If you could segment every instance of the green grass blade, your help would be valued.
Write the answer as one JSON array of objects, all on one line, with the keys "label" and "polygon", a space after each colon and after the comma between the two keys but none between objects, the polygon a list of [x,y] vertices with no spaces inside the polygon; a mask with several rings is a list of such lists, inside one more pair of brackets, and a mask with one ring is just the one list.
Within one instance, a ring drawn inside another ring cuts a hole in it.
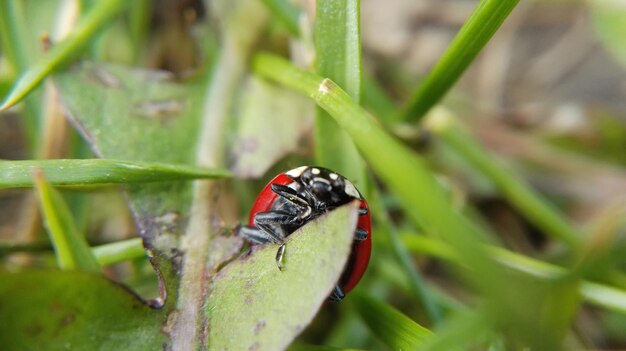
[{"label": "green grass blade", "polygon": [[[344,88],[354,102],[359,103],[361,90],[360,19],[360,6],[358,0],[323,0],[317,2],[316,7],[315,37],[316,59],[317,72],[321,75],[331,79]],[[357,183],[362,189],[365,184],[364,165],[358,152],[351,139],[323,109],[318,108],[315,125],[315,148],[317,164],[336,170]]]},{"label": "green grass blade", "polygon": [[143,246],[141,238],[132,238],[134,239],[125,240],[102,245],[94,247],[92,247],[92,253],[100,266],[104,266],[122,262],[142,257],[146,257],[146,252]]},{"label": "green grass blade", "polygon": [[27,36],[24,32],[26,25],[24,22],[23,9],[23,2],[7,0],[0,0],[0,36],[2,45],[3,53],[18,72],[26,69],[30,61],[30,56],[28,52],[26,43],[28,43]]},{"label": "green grass blade", "polygon": [[[33,59],[32,49],[30,43],[29,37],[26,32],[27,28],[24,15],[24,2],[18,1],[0,0],[0,42],[2,45],[2,51],[5,55],[16,71],[18,73],[24,72]],[[41,107],[36,95],[33,99],[26,99],[24,104],[25,126],[26,135],[31,151],[38,150],[39,118]],[[5,95],[0,92],[0,96]]]},{"label": "green grass blade", "polygon": [[89,247],[85,238],[78,230],[69,210],[60,193],[51,187],[47,182],[41,172],[37,172],[34,176],[43,216],[52,243],[54,247],[59,267],[66,270],[76,269],[96,272],[100,269],[98,264]]},{"label": "green grass blade", "polygon": [[74,30],[61,42],[55,45],[39,60],[31,66],[21,76],[12,90],[0,106],[0,111],[4,110],[12,106],[21,100],[31,91],[40,84],[42,80],[54,70],[67,61],[81,50],[98,31],[103,28],[106,23],[113,19],[127,6],[128,2],[123,0],[105,0],[97,2],[97,5],[83,18],[79,22]]},{"label": "green grass blade", "polygon": [[375,187],[370,193],[371,195],[369,201],[372,217],[377,223],[377,227],[381,228],[381,232],[386,233],[392,249],[400,265],[409,277],[409,288],[414,297],[423,304],[426,313],[433,324],[438,325],[442,320],[442,315],[440,307],[436,303],[434,298],[427,287],[426,281],[422,276],[415,264],[407,248],[402,241],[396,228],[392,225],[392,221],[388,214],[384,209],[384,206],[380,198],[380,194]]},{"label": "green grass blade", "polygon": [[365,323],[374,334],[392,350],[413,350],[419,347],[432,337],[432,332],[418,324],[402,313],[391,306],[383,302],[362,294],[355,294],[355,296],[351,296],[351,300],[355,303],[357,310]]},{"label": "green grass blade", "polygon": [[287,0],[262,0],[263,3],[269,10],[287,29],[292,35],[297,36],[300,34],[299,23],[300,10],[291,2]]},{"label": "green grass blade", "polygon": [[574,248],[580,245],[580,233],[573,229],[570,225],[557,210],[513,174],[500,164],[483,148],[457,125],[452,116],[447,115],[444,110],[436,110],[429,116],[427,124],[443,141],[491,180],[508,200],[516,207],[532,222],[547,234],[565,243]]},{"label": "green grass blade", "polygon": [[226,178],[231,176],[230,171],[219,169],[213,169],[184,165],[179,165],[151,162],[129,161],[106,159],[60,159],[56,160],[0,161],[0,188],[29,187],[33,185],[32,174],[35,169],[40,169],[45,175],[49,182],[55,185],[86,185],[124,183],[141,183],[163,181],[187,180],[205,178]]},{"label": "green grass blade", "polygon": [[[494,261],[507,268],[515,271],[524,273],[534,277],[549,279],[554,279],[571,274],[565,268],[516,253],[500,248],[491,246],[487,246],[487,250]],[[579,288],[581,297],[586,301],[594,305],[626,314],[626,291],[603,284],[583,280],[580,284]],[[402,237],[406,246],[415,254],[425,254],[462,265],[464,261],[453,250],[449,245],[434,239],[417,235],[406,235]]]},{"label": "green grass blade", "polygon": [[429,74],[412,95],[401,116],[407,121],[417,121],[432,107],[438,102],[459,78],[481,50],[491,38],[520,0],[481,0],[470,17],[465,23],[446,51]]}]

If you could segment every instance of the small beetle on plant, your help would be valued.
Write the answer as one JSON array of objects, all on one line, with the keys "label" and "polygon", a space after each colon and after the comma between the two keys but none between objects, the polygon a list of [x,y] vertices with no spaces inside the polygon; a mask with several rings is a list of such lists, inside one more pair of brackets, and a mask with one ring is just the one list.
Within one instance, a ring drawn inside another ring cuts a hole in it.
[{"label": "small beetle on plant", "polygon": [[285,238],[305,224],[331,210],[355,200],[360,200],[359,217],[354,236],[352,251],[345,269],[335,289],[329,298],[333,301],[339,301],[343,299],[346,293],[353,289],[361,279],[368,265],[371,251],[371,219],[367,203],[352,183],[344,177],[333,171],[319,167],[301,166],[278,175],[265,186],[256,199],[250,213],[248,225],[239,227],[237,232],[253,245],[272,243],[280,244],[276,257],[276,266],[282,270],[282,263],[285,251]]}]

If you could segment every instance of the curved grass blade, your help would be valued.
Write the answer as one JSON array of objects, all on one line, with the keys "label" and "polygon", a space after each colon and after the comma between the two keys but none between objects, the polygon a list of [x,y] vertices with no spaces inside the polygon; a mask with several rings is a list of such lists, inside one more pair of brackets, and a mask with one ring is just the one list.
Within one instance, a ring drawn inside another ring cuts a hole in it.
[{"label": "curved grass blade", "polygon": [[429,74],[412,95],[403,112],[400,116],[405,120],[410,121],[416,121],[423,117],[426,112],[437,103],[460,77],[481,50],[495,33],[520,0],[481,0],[469,18],[462,27],[446,51]]},{"label": "curved grass blade", "polygon": [[62,269],[76,269],[97,272],[100,268],[90,249],[84,236],[79,232],[68,208],[59,192],[58,192],[49,185],[41,172],[34,173],[34,181],[36,186],[45,223],[52,243],[54,247],[59,267]]},{"label": "curved grass blade", "polygon": [[365,323],[374,334],[392,350],[415,350],[424,344],[433,336],[432,332],[418,324],[402,313],[389,305],[363,294],[356,294],[352,299],[356,306],[357,310]]},{"label": "curved grass blade", "polygon": [[167,339],[161,328],[166,316],[164,311],[150,308],[126,289],[98,274],[76,271],[40,270],[32,270],[10,273],[0,269],[0,319],[3,323],[0,333],[0,342],[3,350],[65,350],[69,348],[79,350],[160,350]]},{"label": "curved grass blade", "polygon": [[83,18],[79,22],[74,30],[60,43],[54,46],[39,60],[26,70],[18,80],[16,84],[0,106],[0,111],[7,109],[20,101],[31,91],[40,84],[43,79],[60,66],[80,51],[95,34],[105,26],[105,24],[115,18],[129,3],[123,0],[104,0],[97,2],[93,9]]},{"label": "curved grass blade", "polygon": [[435,110],[428,116],[427,126],[448,145],[474,166],[492,181],[507,199],[523,213],[531,221],[546,233],[574,248],[580,246],[580,233],[572,228],[568,222],[549,203],[534,192],[519,179],[500,165],[474,140],[468,134],[464,133],[451,116],[443,110]]},{"label": "curved grass blade", "polygon": [[205,168],[185,165],[176,165],[152,162],[129,161],[105,159],[63,159],[55,160],[0,161],[0,188],[29,187],[33,185],[32,176],[33,170],[39,169],[45,174],[47,181],[54,185],[92,185],[96,184],[137,183],[199,179],[206,179],[227,178],[231,176],[230,172],[226,170]]},{"label": "curved grass blade", "polygon": [[[565,268],[506,250],[498,247],[488,246],[487,250],[494,261],[509,269],[539,278],[548,279],[556,279],[570,274]],[[592,282],[584,279],[580,284],[579,289],[580,296],[586,301],[591,304],[626,314],[626,291],[603,284]],[[436,257],[443,260],[454,262],[458,264],[463,264],[462,259],[445,243],[441,241],[426,237],[417,235],[407,235],[403,237],[406,246],[415,254],[425,254]]]},{"label": "curved grass blade", "polygon": [[208,350],[278,350],[285,349],[313,318],[328,296],[339,279],[347,260],[350,250],[357,218],[357,204],[353,203],[339,208],[301,228],[288,237],[283,271],[276,269],[275,258],[278,245],[266,245],[256,248],[249,256],[231,263],[219,271],[211,286],[205,309],[210,327],[208,333]]}]

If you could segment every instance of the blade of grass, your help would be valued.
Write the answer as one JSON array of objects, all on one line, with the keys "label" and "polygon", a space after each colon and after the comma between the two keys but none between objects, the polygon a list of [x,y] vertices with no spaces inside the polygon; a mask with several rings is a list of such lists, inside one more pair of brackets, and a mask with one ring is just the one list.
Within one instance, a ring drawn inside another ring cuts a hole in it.
[{"label": "blade of grass", "polygon": [[221,169],[213,169],[184,165],[175,165],[162,163],[103,159],[61,159],[55,160],[0,161],[0,188],[29,187],[33,185],[32,175],[33,169],[40,169],[46,176],[49,182],[55,185],[85,185],[123,183],[139,183],[161,181],[169,181],[212,178],[212,179],[232,177],[229,171]]},{"label": "blade of grass", "polygon": [[100,266],[105,266],[142,257],[146,257],[146,252],[143,246],[141,238],[132,238],[134,239],[125,240],[102,245],[94,247],[92,247],[92,253]]},{"label": "blade of grass", "polygon": [[292,35],[296,36],[300,36],[299,23],[300,10],[294,5],[290,1],[284,0],[262,0],[262,2],[268,9],[273,15],[276,18],[283,24]]},{"label": "blade of grass", "polygon": [[133,45],[134,53],[133,51],[134,58],[134,62],[138,63],[141,56],[143,48],[145,48],[145,41],[147,37],[149,29],[151,12],[154,5],[152,1],[146,0],[136,0],[131,2],[128,19],[129,33]]},{"label": "blade of grass", "polygon": [[402,313],[391,306],[381,301],[375,299],[363,294],[354,294],[351,299],[364,322],[375,335],[392,350],[414,350],[422,345],[433,336],[432,332],[418,324]]},{"label": "blade of grass", "polygon": [[[0,0],[0,42],[2,45],[2,50],[15,70],[20,73],[26,70],[32,60],[32,56],[26,31],[27,26],[25,22],[23,5],[25,4],[20,1]],[[27,99],[24,104],[25,112],[25,126],[26,134],[31,151],[38,150],[38,136],[39,125],[40,105],[36,99]]]},{"label": "blade of grass", "polygon": [[52,243],[54,247],[59,267],[66,270],[77,269],[96,272],[100,269],[97,261],[91,251],[84,236],[79,233],[68,208],[59,192],[54,189],[49,185],[40,171],[35,171],[34,178],[44,219]]},{"label": "blade of grass", "polygon": [[[486,248],[490,256],[498,263],[507,268],[536,277],[548,279],[555,279],[569,274],[568,270],[562,267],[535,259],[500,248],[492,246],[487,246]],[[583,280],[579,287],[582,298],[586,301],[597,306],[602,307],[622,313],[626,313],[626,291],[625,291],[606,285]],[[448,261],[454,262],[463,265],[463,260],[455,253],[451,247],[442,241],[418,235],[404,235],[402,239],[407,247],[415,254],[427,254]]]},{"label": "blade of grass", "polygon": [[9,94],[4,100],[0,106],[0,111],[4,110],[12,106],[21,100],[30,92],[41,83],[42,80],[54,70],[58,68],[81,50],[97,32],[103,28],[105,24],[115,18],[130,3],[123,0],[105,0],[103,1],[98,1],[95,7],[83,18],[79,22],[74,30],[61,42],[55,45],[43,56],[23,73]]},{"label": "blade of grass", "polygon": [[566,244],[571,248],[576,248],[580,246],[580,233],[572,228],[559,212],[545,200],[504,167],[481,146],[459,127],[454,119],[443,110],[435,110],[428,117],[427,126],[448,145],[491,180],[508,200],[524,214],[527,218],[548,235]]},{"label": "blade of grass", "polygon": [[476,56],[491,38],[520,0],[481,0],[469,18],[462,27],[448,48],[432,70],[412,95],[400,117],[408,121],[418,121],[432,107],[437,103],[460,77]]},{"label": "blade of grass", "polygon": [[389,239],[393,251],[399,263],[408,276],[410,290],[413,294],[423,305],[427,315],[430,320],[435,326],[442,322],[442,315],[440,307],[435,303],[434,299],[431,295],[421,274],[413,262],[409,252],[406,247],[400,239],[398,233],[387,213],[383,210],[385,207],[382,203],[379,192],[374,187],[370,193],[370,198],[369,202],[373,217],[381,229],[381,232],[386,233]]},{"label": "blade of grass", "polygon": [[[317,2],[316,7],[315,35],[316,61],[317,72],[323,76],[328,77],[344,88],[352,100],[358,104],[360,100],[361,84],[360,27],[360,6],[358,0],[322,0]],[[323,109],[318,108],[315,125],[315,151],[317,163],[338,171],[356,183],[362,189],[366,185],[364,164],[352,140]]]}]

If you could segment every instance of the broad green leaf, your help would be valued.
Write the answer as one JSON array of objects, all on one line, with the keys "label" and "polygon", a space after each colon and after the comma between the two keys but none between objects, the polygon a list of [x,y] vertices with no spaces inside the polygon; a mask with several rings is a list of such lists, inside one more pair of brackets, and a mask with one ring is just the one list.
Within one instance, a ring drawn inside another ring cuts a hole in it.
[{"label": "broad green leaf", "polygon": [[288,237],[283,271],[277,270],[275,259],[278,245],[267,245],[255,248],[249,256],[233,262],[220,271],[209,288],[210,292],[205,309],[210,327],[208,331],[208,350],[280,350],[286,348],[297,335],[308,325],[333,289],[340,276],[349,254],[357,218],[357,207],[352,204],[336,209],[325,216],[306,225]]},{"label": "broad green leaf", "polygon": [[626,3],[619,0],[592,0],[587,2],[591,9],[593,24],[600,41],[610,54],[621,64],[626,67],[626,47],[624,44],[624,37],[626,37]]},{"label": "broad green leaf", "polygon": [[402,313],[391,306],[383,302],[359,293],[354,298],[357,310],[365,323],[374,334],[392,350],[415,350],[433,336],[432,332],[418,324]]},{"label": "broad green leaf", "polygon": [[202,178],[223,178],[231,176],[228,171],[217,169],[212,169],[183,165],[177,165],[151,162],[129,161],[105,159],[62,159],[56,160],[0,161],[0,188],[23,187],[29,187],[33,185],[32,178],[32,172],[37,169],[41,170],[52,185],[80,185],[126,183],[126,184],[162,181],[188,180]]},{"label": "broad green leaf", "polygon": [[[314,32],[316,55],[316,69],[320,75],[332,79],[348,93],[354,102],[359,103],[361,88],[360,4],[358,0],[321,0],[316,3],[316,15]],[[315,143],[316,161],[320,165],[336,170],[356,183],[365,192],[365,165],[351,139],[323,109],[318,108],[317,117],[315,123]]]},{"label": "broad green leaf", "polygon": [[408,102],[402,117],[409,121],[416,121],[423,117],[425,113],[437,103],[460,77],[478,54],[499,28],[520,0],[481,0],[435,66],[425,79],[417,88]]},{"label": "broad green leaf", "polygon": [[40,84],[43,79],[79,52],[96,33],[108,22],[115,18],[126,6],[128,2],[121,0],[104,0],[98,2],[96,6],[83,18],[79,22],[74,30],[61,42],[55,45],[36,62],[25,71],[7,97],[5,97],[0,107],[0,111],[6,109],[20,101],[31,91]]},{"label": "broad green leaf", "polygon": [[[56,76],[55,81],[64,104],[72,121],[78,128],[98,156],[131,161],[169,163],[180,165],[193,165],[199,116],[198,100],[203,88],[199,85],[174,83],[168,73],[126,68],[122,66],[98,64],[86,62]],[[160,182],[127,186],[130,204],[147,247],[154,249],[156,256],[170,252],[171,239],[165,239],[181,234],[182,228],[180,215],[187,215],[191,197],[191,182]],[[108,181],[122,182],[123,178],[119,173]],[[163,235],[163,240],[156,241]]]},{"label": "broad green leaf", "polygon": [[125,288],[97,274],[77,271],[35,270],[16,272],[0,271],[0,320],[3,321],[0,330],[0,344],[2,349],[7,351],[38,350],[159,350],[167,339],[160,329],[166,317],[164,311],[150,308]]},{"label": "broad green leaf", "polygon": [[44,221],[56,254],[58,264],[61,269],[75,269],[98,272],[100,268],[90,249],[84,236],[79,232],[69,209],[65,203],[60,193],[51,187],[40,172],[36,172],[34,176]]},{"label": "broad green leaf", "polygon": [[244,88],[239,105],[241,110],[239,116],[235,140],[231,156],[233,170],[238,176],[257,178],[262,176],[276,161],[297,149],[300,141],[306,132],[311,129],[314,105],[307,99],[291,90],[271,84],[255,77],[251,77]]}]

